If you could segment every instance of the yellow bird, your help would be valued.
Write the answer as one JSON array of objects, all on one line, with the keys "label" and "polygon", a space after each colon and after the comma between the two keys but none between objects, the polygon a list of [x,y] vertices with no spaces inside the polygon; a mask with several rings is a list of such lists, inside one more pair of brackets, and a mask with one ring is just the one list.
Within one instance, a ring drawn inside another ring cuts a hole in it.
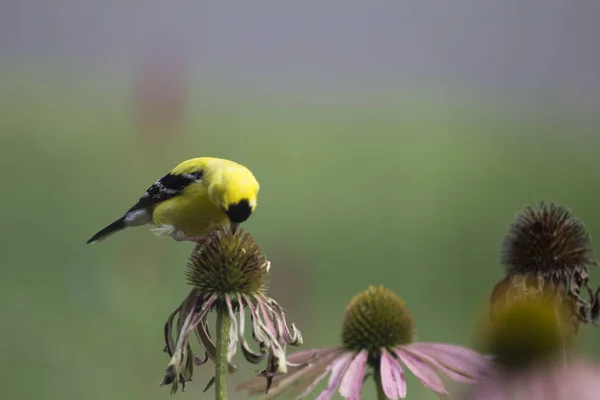
[{"label": "yellow bird", "polygon": [[259,183],[249,169],[235,162],[223,159],[207,157],[189,159],[181,163],[151,186],[138,201],[121,217],[91,237],[86,243],[95,243],[127,227],[154,224],[156,233],[172,236],[176,241],[194,241],[200,243],[205,235],[215,228],[231,223],[232,229],[237,229],[238,225],[247,220],[257,207],[257,197],[259,190]]}]

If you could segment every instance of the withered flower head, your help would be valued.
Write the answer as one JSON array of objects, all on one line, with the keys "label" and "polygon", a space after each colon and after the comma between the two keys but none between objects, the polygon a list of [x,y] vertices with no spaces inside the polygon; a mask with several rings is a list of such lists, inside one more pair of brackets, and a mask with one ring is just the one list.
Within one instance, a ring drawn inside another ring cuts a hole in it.
[{"label": "withered flower head", "polygon": [[[172,392],[176,392],[180,383],[185,388],[185,383],[191,380],[194,366],[203,364],[209,359],[216,361],[216,347],[211,336],[207,320],[210,311],[227,311],[231,320],[227,358],[230,372],[234,372],[239,367],[231,362],[240,340],[243,353],[247,361],[256,364],[261,362],[267,357],[267,372],[271,375],[285,372],[287,365],[285,351],[287,345],[298,345],[302,343],[302,335],[292,323],[290,332],[287,324],[283,308],[274,300],[267,296],[268,280],[270,265],[265,256],[249,234],[240,229],[234,232],[225,228],[219,228],[208,235],[207,239],[192,256],[188,265],[187,278],[193,289],[179,307],[170,314],[165,326],[166,351],[172,357],[164,379],[161,385],[172,384]],[[259,351],[252,351],[246,339],[244,333],[246,326],[246,307],[250,313],[252,336],[259,347]],[[190,343],[191,334],[196,335],[205,354],[204,360],[195,356]],[[177,317],[176,337],[173,336],[173,325]],[[211,380],[205,390],[212,384]]]},{"label": "withered flower head", "polygon": [[568,310],[560,301],[553,296],[544,295],[535,297],[523,297],[498,306],[494,313],[494,317],[480,333],[482,343],[486,353],[494,355],[496,362],[503,368],[510,371],[520,370],[534,364],[548,362],[561,355],[568,345],[570,317]]},{"label": "withered flower head", "polygon": [[235,234],[225,228],[221,228],[212,232],[204,243],[203,247],[192,255],[188,264],[187,275],[190,284],[203,293],[215,293],[221,296],[233,293],[251,295],[267,293],[270,264],[261,250],[254,242],[251,236],[239,229]]},{"label": "withered flower head", "polygon": [[502,257],[502,262],[507,268],[508,274],[521,273],[541,273],[549,278],[554,277],[561,279],[565,276],[569,276],[575,271],[579,271],[580,275],[587,277],[587,266],[596,264],[593,255],[590,238],[582,222],[574,217],[567,209],[553,204],[548,205],[541,203],[539,208],[528,207],[525,211],[517,215],[510,227],[509,232],[503,244]]},{"label": "withered flower head", "polygon": [[347,308],[342,329],[342,346],[296,352],[288,357],[288,372],[273,379],[272,384],[257,377],[239,385],[237,390],[246,390],[252,395],[267,392],[262,399],[287,398],[305,398],[319,382],[329,376],[327,388],[317,396],[319,400],[331,399],[337,391],[346,399],[359,399],[368,367],[375,373],[376,382],[381,393],[390,399],[404,398],[406,394],[406,382],[403,367],[408,368],[426,387],[439,394],[447,394],[442,378],[443,374],[456,382],[476,383],[481,373],[488,373],[491,369],[488,359],[472,350],[463,347],[439,343],[425,343],[413,342],[415,329],[413,319],[403,300],[390,290],[382,286],[369,288],[355,297]]},{"label": "withered flower head", "polygon": [[[502,264],[506,267],[507,279],[502,284],[512,283],[516,280],[526,280],[530,286],[533,282],[541,293],[545,291],[545,286],[562,295],[573,304],[573,312],[579,321],[586,323],[591,322],[594,303],[592,290],[588,286],[588,267],[597,265],[593,255],[590,238],[582,222],[574,217],[567,209],[553,204],[547,205],[542,202],[538,208],[529,207],[515,218],[504,241],[501,256]],[[583,292],[591,298],[585,299],[581,296]]]}]

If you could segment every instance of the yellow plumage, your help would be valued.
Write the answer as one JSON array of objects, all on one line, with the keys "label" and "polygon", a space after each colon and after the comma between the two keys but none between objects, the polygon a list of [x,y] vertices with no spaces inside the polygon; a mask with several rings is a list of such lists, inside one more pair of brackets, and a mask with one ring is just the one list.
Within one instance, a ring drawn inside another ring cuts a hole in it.
[{"label": "yellow plumage", "polygon": [[156,205],[152,214],[152,222],[158,227],[167,227],[171,226],[179,228],[185,236],[200,236],[215,227],[227,223],[229,219],[223,211],[209,200],[207,189],[204,185],[194,185],[185,190],[184,194],[165,201]]},{"label": "yellow plumage", "polygon": [[235,162],[223,159],[208,157],[189,159],[181,163],[151,186],[135,205],[128,210],[125,215],[93,236],[87,243],[97,242],[109,235],[130,226],[136,226],[153,223],[158,232],[172,236],[175,240],[195,240],[217,227],[230,222],[235,225],[245,221],[256,208],[259,183],[249,169]]}]

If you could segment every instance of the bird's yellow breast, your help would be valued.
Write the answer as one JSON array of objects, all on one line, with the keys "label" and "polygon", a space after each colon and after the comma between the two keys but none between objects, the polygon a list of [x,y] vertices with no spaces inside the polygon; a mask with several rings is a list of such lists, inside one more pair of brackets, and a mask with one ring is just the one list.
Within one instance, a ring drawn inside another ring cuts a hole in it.
[{"label": "bird's yellow breast", "polygon": [[186,188],[182,194],[174,197],[156,205],[153,211],[153,223],[157,226],[171,226],[175,227],[183,232],[185,236],[201,236],[218,226],[224,225],[228,223],[228,217],[220,208],[211,202],[208,196],[208,187],[202,182],[197,182]]}]

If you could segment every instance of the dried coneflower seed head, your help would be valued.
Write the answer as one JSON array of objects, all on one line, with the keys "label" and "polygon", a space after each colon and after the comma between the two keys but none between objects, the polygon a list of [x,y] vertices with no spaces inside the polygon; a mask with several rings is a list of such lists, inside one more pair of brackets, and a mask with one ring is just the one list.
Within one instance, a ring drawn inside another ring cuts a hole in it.
[{"label": "dried coneflower seed head", "polygon": [[560,279],[571,275],[572,270],[581,269],[587,270],[587,266],[595,263],[591,249],[590,238],[582,222],[572,216],[568,209],[552,204],[548,205],[541,203],[540,207],[536,209],[530,207],[515,218],[504,241],[501,259],[509,274],[525,274],[532,273],[541,274],[547,278],[554,277]]},{"label": "dried coneflower seed head", "polygon": [[226,228],[218,228],[208,235],[207,239],[197,252],[191,256],[186,273],[189,283],[197,288],[202,293],[208,294],[213,293],[219,295],[234,293],[252,296],[256,294],[266,293],[268,286],[269,263],[259,247],[255,243],[250,234],[239,229],[234,233]]},{"label": "dried coneflower seed head", "polygon": [[494,313],[494,317],[483,331],[481,336],[486,352],[494,356],[499,365],[507,369],[513,370],[546,360],[559,354],[566,344],[569,330],[570,314],[559,300],[552,296],[541,296],[539,297],[524,297],[498,307]]},{"label": "dried coneflower seed head", "polygon": [[589,266],[598,266],[593,256],[590,238],[582,222],[572,216],[570,212],[564,208],[553,204],[542,204],[536,209],[530,207],[515,218],[505,239],[502,252],[502,262],[506,268],[507,275],[500,286],[512,285],[517,280],[527,280],[530,286],[536,286],[540,293],[554,292],[557,296],[562,296],[565,303],[570,303],[574,330],[576,334],[578,322],[589,323],[593,321],[594,307],[593,293],[589,285]]},{"label": "dried coneflower seed head", "polygon": [[415,329],[413,317],[402,299],[393,292],[381,286],[377,288],[370,286],[367,290],[354,297],[346,309],[342,329],[342,342],[345,347],[353,351],[368,350],[372,357],[377,356],[383,347],[391,349],[397,346],[411,343],[414,338]]}]

